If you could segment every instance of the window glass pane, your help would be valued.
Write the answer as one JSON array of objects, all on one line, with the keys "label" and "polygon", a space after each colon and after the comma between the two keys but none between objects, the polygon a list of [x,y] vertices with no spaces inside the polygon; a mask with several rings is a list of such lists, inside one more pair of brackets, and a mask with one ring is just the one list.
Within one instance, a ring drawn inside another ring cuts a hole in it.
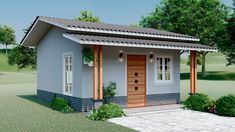
[{"label": "window glass pane", "polygon": [[64,74],[65,72],[64,77],[65,86],[64,88],[65,92],[72,93],[72,56],[67,55],[65,56],[64,57]]},{"label": "window glass pane", "polygon": [[163,75],[162,77],[163,70],[162,72],[163,68],[163,64],[162,66],[163,62],[162,64],[162,58],[157,58],[156,66],[157,68],[156,73],[157,71],[156,75],[157,73],[157,80],[163,80]]},{"label": "window glass pane", "polygon": [[170,66],[171,62],[170,64],[170,58],[165,58],[165,80],[170,80],[171,79],[170,74]]},{"label": "window glass pane", "polygon": [[65,55],[65,65],[68,64],[68,59]]},{"label": "window glass pane", "polygon": [[69,57],[69,61],[71,65],[72,62],[72,57]]},{"label": "window glass pane", "polygon": [[171,80],[171,59],[168,57],[164,57],[162,58],[156,58],[156,79],[159,80]]},{"label": "window glass pane", "polygon": [[162,80],[162,73],[158,72],[158,76],[157,74],[158,77],[157,80]]},{"label": "window glass pane", "polygon": [[170,72],[165,72],[165,80],[170,80]]},{"label": "window glass pane", "polygon": [[65,85],[65,91],[68,92],[68,85]]}]

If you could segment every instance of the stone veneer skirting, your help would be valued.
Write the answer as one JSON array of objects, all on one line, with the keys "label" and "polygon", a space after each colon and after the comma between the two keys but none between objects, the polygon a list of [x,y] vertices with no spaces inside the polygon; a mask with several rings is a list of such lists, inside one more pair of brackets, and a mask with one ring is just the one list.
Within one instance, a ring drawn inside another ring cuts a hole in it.
[{"label": "stone veneer skirting", "polygon": [[[86,112],[94,108],[94,103],[92,99],[93,98],[81,98],[70,96],[60,94],[46,91],[37,89],[37,97],[48,102],[51,102],[52,98],[55,94],[59,97],[66,98],[64,99],[68,100],[73,109],[77,110],[75,111]],[[165,105],[168,104],[176,104],[180,103],[180,93],[167,93],[165,94],[153,94],[147,95],[147,106]],[[117,96],[113,98],[110,98],[109,101],[112,102],[119,104],[121,107],[126,108],[127,106],[127,96]]]},{"label": "stone veneer skirting", "polygon": [[180,102],[180,93],[168,93],[164,94],[153,94],[147,95],[147,106],[153,106],[160,105],[175,104],[179,104]]},{"label": "stone veneer skirting", "polygon": [[93,103],[92,98],[81,98],[65,95],[60,94],[46,91],[42,90],[39,90],[38,88],[37,93],[38,98],[39,98],[48,102],[51,102],[53,97],[55,94],[59,97],[61,97],[69,101],[69,102],[73,109],[77,110],[75,111],[86,112],[92,109],[93,107]]}]

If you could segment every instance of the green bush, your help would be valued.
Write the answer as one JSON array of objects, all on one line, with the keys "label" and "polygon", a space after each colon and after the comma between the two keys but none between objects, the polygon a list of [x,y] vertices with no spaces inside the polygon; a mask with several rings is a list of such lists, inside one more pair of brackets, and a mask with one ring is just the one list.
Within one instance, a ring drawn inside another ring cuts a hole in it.
[{"label": "green bush", "polygon": [[219,98],[216,102],[216,110],[218,115],[226,116],[230,116],[234,117],[235,115],[235,96],[233,95],[229,95],[227,96],[223,96]]},{"label": "green bush", "polygon": [[97,109],[93,109],[87,117],[88,119],[95,120],[102,120],[102,121],[112,118],[125,116],[125,114],[121,107],[117,104],[113,103],[108,103],[110,104],[105,104],[101,106],[97,111]]},{"label": "green bush", "polygon": [[188,97],[186,101],[184,102],[184,106],[183,108],[194,110],[199,111],[209,112],[212,107],[213,109],[214,103],[214,102],[209,96],[204,94],[199,93]]},{"label": "green bush", "polygon": [[103,86],[103,95],[105,102],[103,103],[109,103],[109,98],[110,98],[114,97],[116,93],[116,88],[117,90],[116,85],[116,83],[111,81],[110,81],[107,87]]},{"label": "green bush", "polygon": [[51,104],[51,108],[54,110],[56,110],[62,112],[72,112],[73,110],[69,105],[68,101],[63,98],[59,97],[58,97],[55,95],[52,100]]}]

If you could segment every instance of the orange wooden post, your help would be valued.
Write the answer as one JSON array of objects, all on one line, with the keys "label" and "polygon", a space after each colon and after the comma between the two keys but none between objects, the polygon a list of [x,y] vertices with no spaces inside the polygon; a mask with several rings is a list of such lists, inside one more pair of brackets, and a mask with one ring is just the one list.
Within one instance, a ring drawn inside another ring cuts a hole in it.
[{"label": "orange wooden post", "polygon": [[98,86],[99,84],[99,99],[103,99],[103,53],[102,46],[99,46],[99,73],[98,71],[99,75],[99,79],[98,84],[99,82]]},{"label": "orange wooden post", "polygon": [[98,55],[98,47],[97,46],[93,46],[93,99],[98,99],[97,93],[98,87],[98,67],[97,63]]},{"label": "orange wooden post", "polygon": [[194,75],[195,73],[194,77],[195,75],[194,80],[194,93],[196,93],[197,85],[197,52],[195,51],[194,63],[195,67],[195,70],[194,73],[195,71]]},{"label": "orange wooden post", "polygon": [[196,93],[196,89],[197,75],[197,60],[196,51],[190,51],[190,94],[194,94]]}]

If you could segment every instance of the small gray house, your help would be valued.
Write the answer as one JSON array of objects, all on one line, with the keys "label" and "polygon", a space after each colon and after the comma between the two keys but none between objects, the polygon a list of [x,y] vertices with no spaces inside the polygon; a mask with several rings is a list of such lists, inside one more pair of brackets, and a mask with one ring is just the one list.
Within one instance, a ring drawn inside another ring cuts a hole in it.
[{"label": "small gray house", "polygon": [[[103,85],[107,85],[111,81],[117,83],[117,94],[111,100],[125,108],[142,107],[157,105],[172,104],[180,103],[180,51],[185,50],[190,52],[190,91],[192,94],[196,92],[196,82],[197,78],[196,65],[196,51],[216,51],[215,48],[206,46],[199,44],[199,39],[191,36],[154,29],[99,23],[77,21],[68,19],[45,17],[37,17],[27,34],[23,38],[21,44],[24,46],[32,46],[37,48],[37,94],[39,98],[50,101],[54,94],[67,99],[75,110],[80,111],[87,111],[91,109],[101,102],[103,98]],[[83,49],[89,49],[91,53],[87,52],[90,56],[84,56]]]}]

